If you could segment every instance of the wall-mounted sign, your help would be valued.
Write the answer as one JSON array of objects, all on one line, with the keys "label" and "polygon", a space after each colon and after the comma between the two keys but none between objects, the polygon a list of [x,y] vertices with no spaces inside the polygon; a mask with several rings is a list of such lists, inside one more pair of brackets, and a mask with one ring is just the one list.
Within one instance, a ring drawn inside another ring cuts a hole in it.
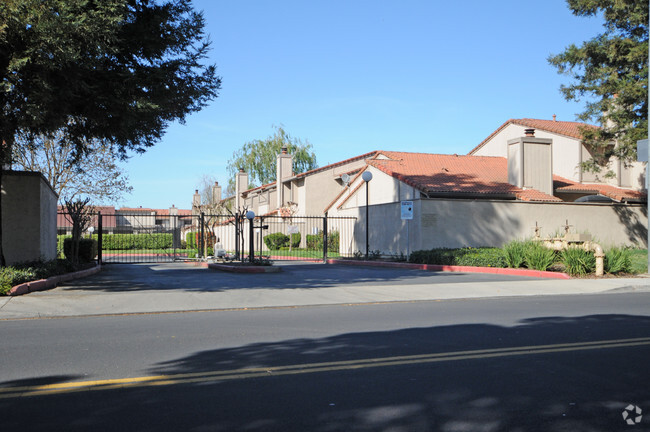
[{"label": "wall-mounted sign", "polygon": [[412,220],[413,218],[413,201],[402,201],[401,204],[401,219],[404,220]]}]

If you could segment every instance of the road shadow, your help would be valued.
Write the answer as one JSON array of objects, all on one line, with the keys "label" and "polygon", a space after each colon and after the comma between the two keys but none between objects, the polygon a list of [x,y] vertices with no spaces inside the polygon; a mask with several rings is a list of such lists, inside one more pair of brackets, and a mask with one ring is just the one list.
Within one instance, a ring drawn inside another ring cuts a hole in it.
[{"label": "road shadow", "polygon": [[113,264],[104,266],[101,272],[86,278],[68,282],[58,288],[63,291],[86,291],[123,292],[171,290],[206,292],[215,292],[239,289],[306,289],[335,287],[425,284],[532,280],[526,277],[502,275],[435,272],[417,270],[322,264],[281,263],[282,271],[278,273],[248,274],[231,273],[208,269],[185,263],[159,263],[157,264]]},{"label": "road shadow", "polygon": [[[569,318],[561,316],[527,319],[511,327],[483,324],[439,326],[388,331],[352,333],[313,339],[298,339],[197,352],[189,356],[152,365],[151,374],[201,374],[247,368],[269,368],[263,377],[235,377],[169,385],[65,394],[0,401],[4,430],[37,430],[41,428],[75,430],[289,431],[490,431],[545,432],[578,431],[605,432],[633,430],[623,421],[622,411],[630,402],[645,408],[650,406],[650,371],[646,364],[650,354],[648,345],[584,350],[556,347],[561,344],[650,337],[650,317],[626,315],[593,315]],[[412,356],[520,347],[516,354],[499,356],[480,355],[470,358],[448,358],[444,361],[422,362]],[[380,368],[366,362],[353,369],[335,367],[341,362],[406,356],[414,361],[397,360]],[[271,368],[288,365],[304,365],[294,374],[281,374]],[[555,351],[531,353],[531,346],[554,345]],[[315,364],[327,363],[330,367],[311,372]],[[645,419],[636,430],[646,430],[648,423]]]}]

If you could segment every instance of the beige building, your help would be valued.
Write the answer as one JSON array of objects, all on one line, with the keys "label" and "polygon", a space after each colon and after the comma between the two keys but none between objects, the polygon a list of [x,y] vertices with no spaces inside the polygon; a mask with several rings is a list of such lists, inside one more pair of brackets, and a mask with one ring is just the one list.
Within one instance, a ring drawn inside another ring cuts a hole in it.
[{"label": "beige building", "polygon": [[[548,120],[520,119],[506,122],[467,155],[448,155],[384,151],[374,151],[304,173],[293,174],[291,156],[283,152],[278,155],[277,181],[249,190],[246,172],[239,172],[237,179],[237,195],[231,198],[235,208],[255,211],[255,215],[304,216],[356,216],[354,233],[341,240],[341,254],[365,250],[365,209],[369,204],[369,249],[392,255],[436,247],[500,246],[511,240],[533,237],[536,227],[543,237],[562,232],[567,224],[572,232],[589,232],[604,245],[644,245],[647,241],[647,217],[645,213],[644,164],[637,163],[627,169],[616,161],[612,167],[617,177],[613,179],[602,179],[581,171],[578,164],[590,155],[580,141],[579,127],[591,127],[579,123]],[[412,201],[413,219],[403,220],[401,215],[402,201]],[[372,179],[366,183],[361,175],[365,172],[372,173]]]}]

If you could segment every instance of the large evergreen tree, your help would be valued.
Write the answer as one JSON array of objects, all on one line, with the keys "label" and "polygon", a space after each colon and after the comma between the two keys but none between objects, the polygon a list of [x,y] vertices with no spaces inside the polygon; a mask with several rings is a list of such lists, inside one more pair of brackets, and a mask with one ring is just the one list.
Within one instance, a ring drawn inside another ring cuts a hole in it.
[{"label": "large evergreen tree", "polygon": [[[210,45],[203,32],[204,22],[202,14],[193,10],[190,0],[1,0],[0,5],[0,142],[0,161],[6,164],[18,133],[27,136],[44,136],[61,133],[65,142],[74,147],[76,157],[84,153],[86,143],[98,138],[123,157],[128,150],[141,152],[158,142],[170,122],[184,120],[187,115],[202,108],[209,100],[216,97],[221,83],[214,65],[203,64]],[[0,249],[1,265],[5,261]]]},{"label": "large evergreen tree", "polygon": [[[600,16],[604,17],[604,32],[578,46],[572,44],[561,53],[549,58],[549,62],[558,68],[558,72],[572,76],[573,83],[560,87],[567,100],[585,100],[586,108],[579,116],[580,120],[600,124],[600,129],[584,129],[583,134],[585,144],[592,149],[595,158],[584,167],[597,171],[614,155],[628,162],[636,159],[636,140],[648,138],[648,0],[568,0],[569,7],[575,15],[589,17]],[[619,143],[617,147],[611,145],[615,140]]]}]

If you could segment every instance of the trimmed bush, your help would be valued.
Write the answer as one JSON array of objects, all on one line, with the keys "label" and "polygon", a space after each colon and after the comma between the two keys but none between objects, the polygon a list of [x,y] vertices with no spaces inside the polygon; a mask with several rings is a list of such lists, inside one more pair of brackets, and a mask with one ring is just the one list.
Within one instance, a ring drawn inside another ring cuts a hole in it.
[{"label": "trimmed bush", "polygon": [[506,266],[506,263],[503,251],[498,248],[479,248],[475,249],[471,248],[456,258],[457,265],[464,266],[491,267],[497,267],[501,268]]},{"label": "trimmed bush", "polygon": [[526,268],[545,271],[554,263],[556,258],[554,250],[545,247],[540,243],[532,241],[528,243],[525,253],[525,258]]},{"label": "trimmed bush", "polygon": [[197,232],[188,232],[186,235],[186,247],[189,249],[193,249],[197,248],[196,240],[197,236]]},{"label": "trimmed bush", "polygon": [[264,242],[269,250],[278,250],[282,247],[289,244],[289,236],[286,235],[280,232],[277,232],[264,236]]},{"label": "trimmed bush", "polygon": [[505,263],[506,263],[507,267],[514,268],[519,268],[525,266],[525,257],[526,251],[529,246],[530,242],[524,241],[515,240],[508,243],[503,247]]},{"label": "trimmed bush", "polygon": [[[90,262],[94,260],[97,255],[98,248],[97,241],[94,239],[83,238],[79,240],[79,262]],[[72,238],[65,238],[64,241],[64,254],[67,260],[72,260],[73,240]]]},{"label": "trimmed bush", "polygon": [[299,233],[293,233],[295,234],[290,234],[290,240],[291,246],[292,248],[296,248],[300,246],[301,240],[301,234]]},{"label": "trimmed bush", "polygon": [[438,248],[436,249],[414,251],[410,256],[410,262],[426,264],[449,265],[471,266],[490,267],[503,267],[506,265],[504,255],[501,249],[495,248],[462,248],[458,249]]},{"label": "trimmed bush", "polygon": [[[323,251],[323,233],[321,229],[318,234],[310,235],[306,235],[307,249],[310,250]],[[328,235],[328,252],[339,252],[340,236],[339,231],[331,231]]]},{"label": "trimmed bush", "polygon": [[[173,247],[173,235],[170,233],[160,233],[156,234],[104,234],[102,238],[102,250],[119,250],[142,249],[168,249]],[[188,233],[188,240],[191,233]],[[97,235],[92,237],[96,239]]]},{"label": "trimmed bush", "polygon": [[595,268],[595,258],[593,253],[586,251],[582,248],[578,247],[570,247],[562,251],[561,256],[563,262],[565,266],[566,272],[572,275],[585,275],[593,272]]},{"label": "trimmed bush", "polygon": [[605,272],[614,274],[617,273],[631,273],[631,258],[632,254],[629,249],[617,248],[611,248],[605,252],[604,268]]}]

